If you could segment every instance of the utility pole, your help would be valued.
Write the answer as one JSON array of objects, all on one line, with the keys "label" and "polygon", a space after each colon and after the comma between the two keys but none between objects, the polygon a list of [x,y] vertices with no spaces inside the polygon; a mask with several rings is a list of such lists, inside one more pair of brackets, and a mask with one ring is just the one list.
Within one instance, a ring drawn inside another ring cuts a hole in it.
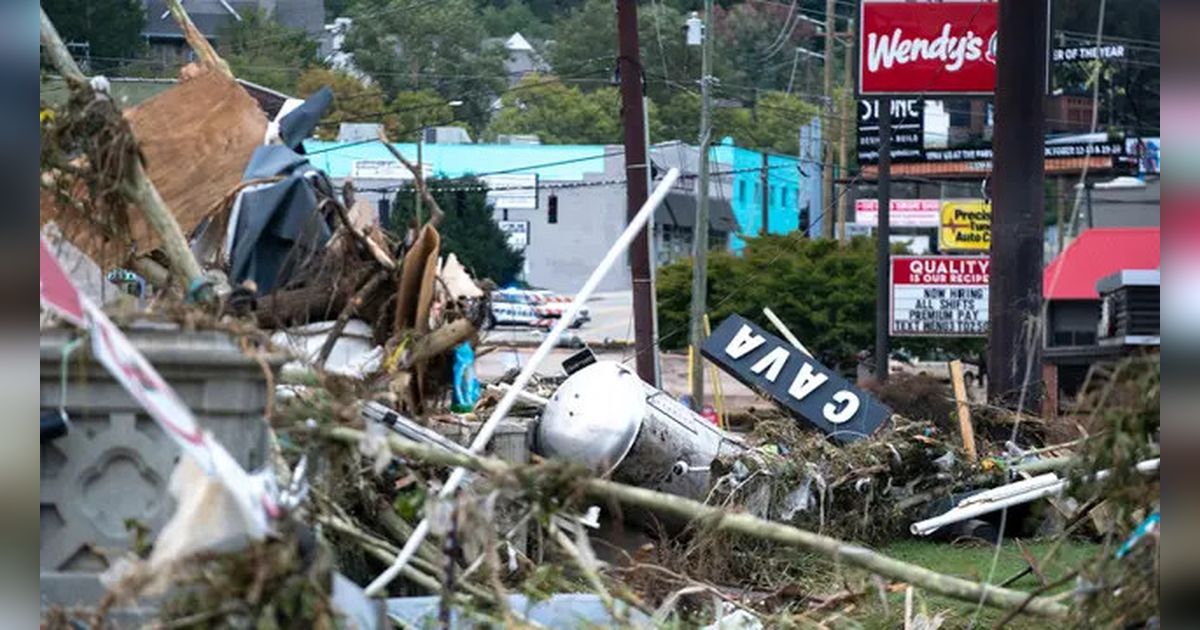
[{"label": "utility pole", "polygon": [[711,69],[713,0],[705,0],[703,25],[701,85],[701,117],[700,128],[698,208],[694,223],[693,244],[693,276],[690,320],[691,370],[690,390],[692,408],[697,411],[702,410],[704,398],[704,380],[703,359],[699,350],[704,338],[703,322],[706,311],[709,196],[709,150],[711,139]]},{"label": "utility pole", "polygon": [[[846,179],[849,168],[848,145],[848,138],[850,131],[850,121],[857,111],[854,105],[852,94],[853,78],[853,54],[856,34],[854,28],[854,20],[850,18],[846,34],[843,70],[843,96],[839,110],[840,130],[838,170],[840,178]],[[837,197],[838,238],[840,242],[846,242],[847,207],[848,203],[846,191],[844,189]],[[843,187],[847,187],[849,183],[843,183]]]},{"label": "utility pole", "polygon": [[[618,65],[622,103],[627,209],[627,220],[632,221],[648,196],[646,172],[649,168],[646,152],[642,80],[638,38],[636,0],[616,0],[616,11],[619,50]],[[650,274],[649,226],[634,239],[630,249],[634,320],[636,369],[640,378],[647,383],[655,384],[655,346],[653,314],[653,289]]]},{"label": "utility pole", "polygon": [[890,238],[890,196],[891,176],[890,171],[891,161],[890,154],[891,132],[891,98],[879,98],[879,110],[878,114],[880,141],[877,182],[878,204],[878,216],[876,252],[877,274],[875,333],[875,378],[881,385],[888,379],[890,348]]},{"label": "utility pole", "polygon": [[[417,148],[417,173],[415,176],[423,182],[423,156],[422,154],[423,140],[425,134],[424,127],[418,129]],[[414,188],[415,210],[414,215],[419,226],[423,224],[422,212],[423,200],[420,191],[421,187],[418,183],[414,183]]]},{"label": "utility pole", "polygon": [[[832,65],[835,61],[834,50],[836,0],[826,0],[825,15],[825,47],[823,65],[823,91],[824,97],[823,110],[825,114],[823,129],[831,131],[833,116],[833,69]],[[833,189],[833,145],[827,140],[829,133],[823,132],[822,196],[824,207],[830,208],[834,198]],[[824,228],[821,233],[827,238],[834,238],[835,217],[822,217]]]},{"label": "utility pole", "polygon": [[1041,316],[1043,248],[1041,230],[1044,205],[1044,102],[1047,56],[1047,11],[1044,2],[1001,0],[998,9],[998,50],[996,75],[993,177],[994,182],[991,256],[988,361],[989,399],[1003,404],[1016,402],[1018,392],[1024,392],[1023,409],[1037,409],[1041,393],[1040,337],[1035,321]]},{"label": "utility pole", "polygon": [[770,200],[769,191],[769,154],[764,150],[761,157],[761,173],[760,177],[762,189],[761,196],[761,218],[760,235],[767,235],[769,232],[769,204]]}]

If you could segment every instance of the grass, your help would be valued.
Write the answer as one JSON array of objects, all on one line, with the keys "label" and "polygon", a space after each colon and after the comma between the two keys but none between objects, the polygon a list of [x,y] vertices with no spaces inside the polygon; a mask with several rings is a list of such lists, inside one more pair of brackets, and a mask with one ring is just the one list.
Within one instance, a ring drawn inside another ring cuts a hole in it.
[{"label": "grass", "polygon": [[[987,578],[995,549],[994,545],[977,542],[962,542],[955,544],[917,540],[909,540],[894,543],[880,550],[889,556],[943,573],[981,582]],[[1052,583],[1099,554],[1099,545],[1078,541],[1063,542],[1047,566],[1041,566],[1043,559],[1053,545],[1052,541],[1021,541],[1022,545],[1039,564],[1039,568]],[[888,595],[888,604],[886,608],[877,594],[865,599],[848,617],[832,624],[838,627],[894,628],[903,625],[904,609],[904,594],[903,590]],[[939,596],[917,590],[914,597],[914,614],[923,612],[929,617],[942,612],[944,618],[943,628],[964,628],[969,626],[976,609],[975,604]],[[1019,572],[1027,566],[1016,543],[1006,538],[990,583],[998,584]],[[984,606],[973,625],[977,628],[990,628],[1006,615],[1004,611]],[[1045,628],[1050,621],[1022,614],[1008,624],[1007,628]],[[1029,592],[1041,586],[1041,581],[1035,574],[1029,574],[1011,584],[1010,588]],[[1048,593],[1060,593],[1073,587],[1071,581]]]}]

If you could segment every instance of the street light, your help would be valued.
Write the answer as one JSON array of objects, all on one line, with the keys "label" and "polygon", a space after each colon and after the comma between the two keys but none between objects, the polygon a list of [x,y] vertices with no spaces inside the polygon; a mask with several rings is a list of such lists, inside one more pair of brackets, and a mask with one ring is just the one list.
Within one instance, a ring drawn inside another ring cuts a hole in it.
[{"label": "street light", "polygon": [[[417,173],[414,175],[419,178],[422,185],[424,184],[423,175],[423,157],[422,153],[423,141],[427,126],[423,125],[418,129],[417,152]],[[414,186],[415,202],[415,216],[420,224],[422,209],[422,197],[418,186]],[[458,98],[445,103],[445,105],[454,108],[461,106],[464,102]],[[431,105],[430,108],[438,106]]]}]

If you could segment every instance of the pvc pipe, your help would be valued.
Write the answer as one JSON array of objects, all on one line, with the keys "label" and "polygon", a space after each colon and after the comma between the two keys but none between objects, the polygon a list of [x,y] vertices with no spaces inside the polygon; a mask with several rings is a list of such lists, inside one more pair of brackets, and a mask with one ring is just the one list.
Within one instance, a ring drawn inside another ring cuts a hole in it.
[{"label": "pvc pipe", "polygon": [[[471,444],[470,451],[475,454],[482,452],[498,427],[532,377],[537,367],[548,355],[602,280],[648,222],[679,176],[678,168],[671,168],[577,293],[566,311],[559,319],[527,362]],[[365,594],[370,597],[379,594],[402,570],[429,533],[429,523],[426,517],[420,521],[392,564],[365,588]],[[455,468],[438,494],[440,498],[447,498],[457,490],[467,472],[465,468]]]},{"label": "pvc pipe", "polygon": [[[1062,479],[1050,484],[1038,485],[1026,485],[1026,491],[989,501],[968,502],[972,497],[942,515],[913,523],[910,527],[911,534],[925,536],[944,526],[963,521],[978,516],[1043,498],[1060,494],[1069,484],[1068,479]],[[1158,471],[1160,464],[1160,458],[1139,462],[1136,466],[1136,471],[1146,474]],[[1111,471],[1106,470],[1096,473],[1093,478],[1099,482],[1111,475]],[[1043,478],[1045,476],[1010,484],[1015,486]],[[1001,487],[994,490],[1005,489]]]},{"label": "pvc pipe", "polygon": [[1001,486],[968,497],[958,502],[957,507],[965,507],[976,503],[996,501],[1022,494],[1054,484],[1059,481],[1059,477],[1053,473],[1048,473],[1042,475]]}]

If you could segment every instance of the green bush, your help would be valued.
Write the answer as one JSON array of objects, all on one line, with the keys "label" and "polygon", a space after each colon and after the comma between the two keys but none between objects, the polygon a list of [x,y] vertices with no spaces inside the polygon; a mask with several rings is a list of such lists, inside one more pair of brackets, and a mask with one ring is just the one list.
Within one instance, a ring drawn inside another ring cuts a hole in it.
[{"label": "green bush", "polygon": [[[762,307],[770,307],[823,363],[838,370],[854,366],[858,352],[874,348],[875,277],[874,241],[858,237],[842,248],[834,240],[813,240],[794,233],[747,238],[747,245],[740,256],[727,252],[712,252],[709,256],[707,308],[713,327],[735,312],[774,332],[774,328],[762,314]],[[687,347],[692,268],[690,259],[660,268],[657,282],[660,346],[667,350]],[[942,358],[953,355],[974,361],[983,348],[982,339],[893,338],[892,347],[920,357]]]}]

